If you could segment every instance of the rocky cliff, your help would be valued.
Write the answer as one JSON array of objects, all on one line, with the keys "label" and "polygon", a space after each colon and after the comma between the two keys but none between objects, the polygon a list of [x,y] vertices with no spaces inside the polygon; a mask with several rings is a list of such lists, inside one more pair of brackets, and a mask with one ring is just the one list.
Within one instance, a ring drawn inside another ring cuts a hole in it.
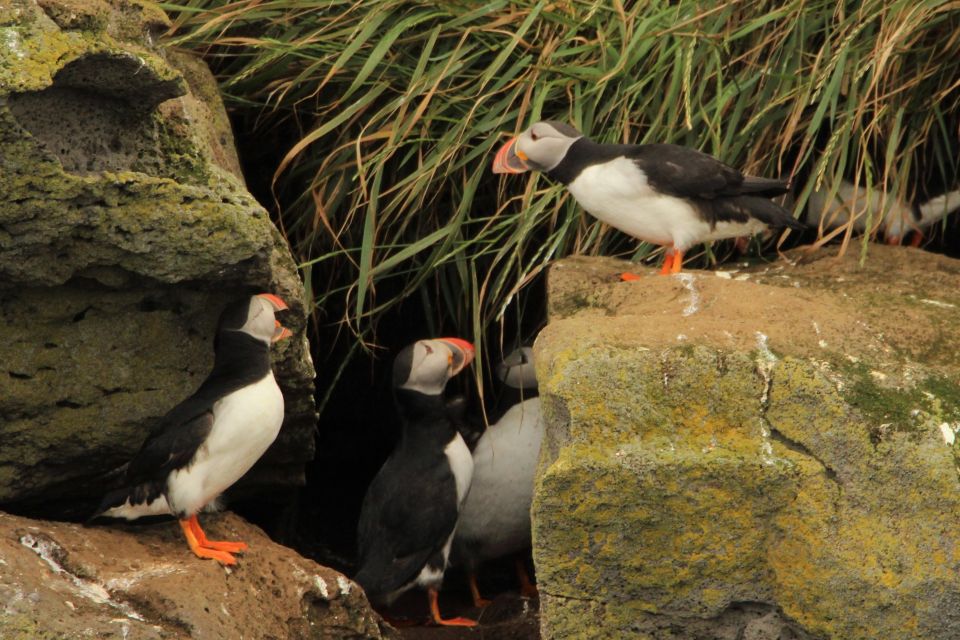
[{"label": "rocky cliff", "polygon": [[332,570],[324,568],[269,540],[259,529],[230,514],[203,517],[211,538],[242,539],[251,546],[232,569],[192,556],[174,522],[153,524],[83,528],[79,525],[26,519],[0,513],[0,638],[7,640],[68,640],[93,637],[138,640],[203,638],[271,638],[297,640],[377,639],[394,636],[371,609],[358,585]]},{"label": "rocky cliff", "polygon": [[14,0],[0,4],[0,371],[0,508],[55,517],[83,517],[114,478],[109,473],[132,456],[160,415],[197,388],[212,364],[212,336],[217,316],[228,300],[265,289],[279,294],[292,306],[283,321],[297,336],[276,349],[274,366],[286,399],[286,419],[278,441],[234,491],[263,493],[302,483],[304,462],[312,458],[315,421],[311,363],[304,333],[305,313],[302,286],[286,243],[245,188],[234,151],[230,127],[209,71],[201,62],[158,46],[156,40],[169,24],[155,5],[137,0]]},{"label": "rocky cliff", "polygon": [[960,423],[960,262],[913,249],[872,246],[864,267],[852,256],[790,254],[788,260],[758,267],[616,282],[625,263],[606,259],[571,258],[552,266],[549,287],[550,322],[536,343],[538,375],[547,429],[533,510],[534,550],[542,598],[542,627],[545,638],[830,638],[850,640],[960,637],[960,494],[955,437]]}]

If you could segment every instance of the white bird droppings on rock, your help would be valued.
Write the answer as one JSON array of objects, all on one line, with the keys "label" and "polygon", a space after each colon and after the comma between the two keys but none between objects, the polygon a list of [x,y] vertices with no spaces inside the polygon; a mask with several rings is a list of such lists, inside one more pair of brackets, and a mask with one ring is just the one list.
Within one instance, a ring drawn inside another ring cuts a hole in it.
[{"label": "white bird droppings on rock", "polygon": [[687,273],[679,273],[677,276],[683,285],[690,293],[690,297],[687,304],[682,313],[684,317],[689,316],[697,312],[699,308],[700,297],[698,292],[694,285],[695,280],[695,276]]},{"label": "white bird droppings on rock", "polygon": [[341,575],[337,575],[337,582],[340,594],[345,596],[349,594],[351,590],[352,585],[348,579]]},{"label": "white bird droppings on rock", "polygon": [[954,444],[956,436],[955,430],[951,426],[949,423],[943,422],[939,427],[941,431],[943,438],[945,442],[948,446],[952,446]]},{"label": "white bird droppings on rock", "polygon": [[116,602],[112,599],[109,591],[102,585],[93,581],[82,578],[65,569],[60,563],[60,559],[65,557],[65,551],[55,542],[47,538],[30,534],[23,534],[19,540],[22,545],[34,551],[51,569],[55,574],[68,578],[77,594],[90,600],[97,604],[106,604],[116,609],[129,618],[144,621],[143,617],[137,613],[127,604]]},{"label": "white bird droppings on rock", "polygon": [[[757,358],[757,367],[764,381],[764,385],[761,397],[761,406],[765,408],[768,402],[770,389],[772,382],[771,373],[777,359],[768,346],[768,336],[759,331],[756,331],[758,353]],[[771,440],[771,432],[764,413],[762,412],[759,422],[762,439],[761,450],[761,458],[767,466],[775,463]]]},{"label": "white bird droppings on rock", "polygon": [[316,586],[321,596],[325,599],[329,599],[329,593],[326,582],[321,576],[317,575],[314,579]]},{"label": "white bird droppings on rock", "polygon": [[821,336],[821,331],[819,325],[816,321],[812,321],[813,327],[818,338],[818,346],[822,348],[827,348],[828,344]]},{"label": "white bird droppings on rock", "polygon": [[943,308],[955,308],[956,306],[955,304],[929,299],[921,299],[920,302],[926,304]]}]

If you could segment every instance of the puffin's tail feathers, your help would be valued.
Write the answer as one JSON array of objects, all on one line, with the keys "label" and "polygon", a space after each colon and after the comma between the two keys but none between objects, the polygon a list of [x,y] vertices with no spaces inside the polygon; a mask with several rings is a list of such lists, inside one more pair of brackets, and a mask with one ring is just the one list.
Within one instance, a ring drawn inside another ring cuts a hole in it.
[{"label": "puffin's tail feathers", "polygon": [[387,596],[389,592],[384,588],[384,579],[380,572],[372,569],[372,563],[366,563],[352,578],[364,591],[369,601],[374,604],[386,604]]},{"label": "puffin's tail feathers", "polygon": [[109,510],[120,506],[126,503],[130,495],[130,488],[123,488],[111,491],[104,496],[99,505],[92,515],[86,520],[86,524],[88,524],[104,515]]},{"label": "puffin's tail feathers", "polygon": [[807,225],[796,218],[786,209],[780,205],[764,197],[752,196],[741,196],[735,199],[737,205],[749,211],[752,216],[771,227],[778,228],[786,227],[800,231],[808,229]]},{"label": "puffin's tail feathers", "polygon": [[936,222],[960,208],[960,190],[955,190],[935,197],[925,202],[918,205],[919,221],[922,226],[928,226]]},{"label": "puffin's tail feathers", "polygon": [[97,509],[87,520],[87,524],[100,517],[124,518],[130,520],[146,516],[170,514],[170,510],[166,499],[163,495],[162,488],[152,483],[147,483],[131,487],[127,487],[111,491],[105,495]]},{"label": "puffin's tail feathers", "polygon": [[790,180],[775,179],[751,176],[745,176],[739,188],[741,194],[753,194],[771,197],[787,193],[790,189]]}]

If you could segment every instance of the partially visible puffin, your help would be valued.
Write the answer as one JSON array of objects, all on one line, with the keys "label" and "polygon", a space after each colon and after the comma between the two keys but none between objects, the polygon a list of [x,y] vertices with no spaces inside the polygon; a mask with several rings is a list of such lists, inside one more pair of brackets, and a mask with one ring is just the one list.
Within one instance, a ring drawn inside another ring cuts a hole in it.
[{"label": "partially visible puffin", "polygon": [[874,228],[883,232],[885,241],[889,244],[900,244],[908,233],[915,232],[911,244],[917,246],[922,242],[924,229],[933,225],[960,207],[960,190],[950,191],[922,202],[912,204],[878,187],[869,189],[842,179],[831,199],[831,189],[825,185],[812,191],[809,197],[804,218],[807,223],[814,226],[821,225],[826,229],[833,229],[847,224],[854,217],[854,231],[862,233],[866,230],[868,215]]},{"label": "partially visible puffin", "polygon": [[245,474],[275,440],[284,418],[284,399],[271,371],[270,345],[292,334],[275,319],[275,313],[288,307],[277,295],[263,293],[229,304],[220,316],[214,341],[215,359],[213,369],[197,390],[165,415],[158,429],[149,436],[126,469],[126,487],[106,495],[92,518],[101,516],[130,519],[153,515],[172,514],[177,517],[190,548],[198,557],[214,559],[225,565],[237,564],[233,554],[248,549],[244,542],[209,541],[197,520],[197,513]]},{"label": "partially visible puffin", "polygon": [[397,446],[371,483],[362,504],[358,530],[359,571],[354,577],[373,602],[389,605],[396,597],[414,586],[427,588],[432,622],[450,626],[474,626],[477,622],[464,618],[442,619],[436,597],[446,569],[458,515],[469,490],[473,471],[473,462],[469,450],[452,419],[443,395],[446,382],[470,364],[475,355],[471,343],[455,338],[419,340],[402,350],[394,360],[393,383],[396,404],[402,423],[402,433]]},{"label": "partially visible puffin", "polygon": [[[509,353],[496,372],[506,387],[499,400],[509,405],[496,422],[485,431],[473,452],[474,472],[469,494],[461,512],[451,556],[452,563],[466,568],[474,604],[479,607],[488,603],[480,594],[476,581],[477,567],[484,561],[527,551],[531,544],[531,529],[530,516],[535,476],[544,429],[541,414],[532,351],[528,346]],[[523,595],[531,596],[537,593],[527,575],[523,559],[519,556],[515,559]]]},{"label": "partially visible puffin", "polygon": [[748,176],[702,152],[670,144],[602,144],[593,142],[570,125],[555,121],[536,122],[523,133],[507,142],[495,155],[493,173],[520,173],[534,169],[563,184],[585,210],[603,222],[641,240],[668,247],[661,273],[678,273],[681,269],[684,252],[696,244],[722,239],[753,235],[772,227],[806,228],[791,213],[768,198],[788,192],[789,181]]}]

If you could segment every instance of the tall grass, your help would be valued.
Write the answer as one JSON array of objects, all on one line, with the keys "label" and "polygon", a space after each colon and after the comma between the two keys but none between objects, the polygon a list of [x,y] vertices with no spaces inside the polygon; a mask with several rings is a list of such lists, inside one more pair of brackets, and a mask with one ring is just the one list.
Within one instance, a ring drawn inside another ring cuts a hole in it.
[{"label": "tall grass", "polygon": [[[378,318],[411,295],[438,324],[453,325],[478,341],[552,259],[574,252],[603,253],[637,247],[583,215],[563,190],[536,176],[498,178],[488,171],[493,152],[506,137],[545,117],[567,120],[598,140],[628,142],[671,142],[696,147],[755,174],[800,176],[798,210],[816,184],[834,184],[840,175],[854,176],[869,186],[913,193],[922,175],[944,183],[957,175],[960,90],[960,2],[866,0],[861,2],[809,0],[734,2],[505,1],[307,0],[186,0],[164,4],[174,20],[173,44],[201,51],[214,66],[231,109],[255,115],[263,132],[295,127],[298,138],[280,151],[272,179],[285,231],[303,267],[320,323],[341,323],[365,344],[375,343]],[[643,258],[653,247],[640,245],[634,256]]]}]

